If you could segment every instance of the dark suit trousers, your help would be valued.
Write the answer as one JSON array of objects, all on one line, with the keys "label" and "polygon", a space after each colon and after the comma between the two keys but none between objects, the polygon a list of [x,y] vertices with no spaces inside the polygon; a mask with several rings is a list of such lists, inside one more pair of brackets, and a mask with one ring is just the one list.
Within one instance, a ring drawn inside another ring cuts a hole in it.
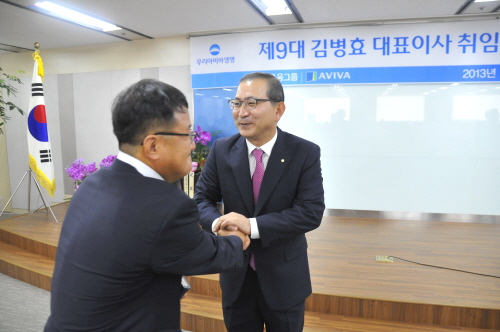
[{"label": "dark suit trousers", "polygon": [[266,328],[266,332],[302,332],[304,323],[305,300],[296,305],[286,310],[273,310],[268,307],[263,297],[257,276],[257,272],[250,267],[247,267],[246,276],[240,294],[235,302],[229,303],[223,300],[224,321],[228,332],[262,332],[265,324]]}]

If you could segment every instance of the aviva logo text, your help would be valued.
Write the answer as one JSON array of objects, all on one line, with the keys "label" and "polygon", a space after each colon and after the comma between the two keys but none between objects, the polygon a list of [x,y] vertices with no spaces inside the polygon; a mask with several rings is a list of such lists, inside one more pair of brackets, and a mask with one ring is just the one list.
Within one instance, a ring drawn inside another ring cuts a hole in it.
[{"label": "aviva logo text", "polygon": [[332,80],[347,79],[351,79],[350,73],[348,72],[319,72],[319,76],[317,71],[310,71],[310,72],[306,72],[306,82],[309,82],[321,80]]}]

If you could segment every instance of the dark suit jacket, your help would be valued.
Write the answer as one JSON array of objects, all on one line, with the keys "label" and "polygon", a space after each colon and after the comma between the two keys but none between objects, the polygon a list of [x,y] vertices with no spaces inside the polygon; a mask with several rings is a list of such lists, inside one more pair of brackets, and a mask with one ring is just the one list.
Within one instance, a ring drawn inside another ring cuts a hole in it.
[{"label": "dark suit jacket", "polygon": [[44,331],[180,331],[180,306],[181,276],[214,273],[241,266],[243,261],[242,241],[235,236],[217,237],[201,230],[199,223],[199,214],[195,203],[179,188],[167,182],[142,176],[135,168],[119,160],[115,160],[111,167],[104,167],[84,180],[71,200],[61,231],[51,292],[51,314]]},{"label": "dark suit jacket", "polygon": [[[304,300],[311,292],[311,285],[307,254],[307,244],[305,233],[320,226],[324,209],[324,195],[320,162],[320,148],[315,144],[278,129],[278,136],[266,168],[257,203],[254,207],[246,139],[238,134],[215,141],[208,157],[201,176],[197,184],[195,199],[200,210],[202,227],[210,232],[213,221],[220,216],[215,203],[223,200],[225,213],[236,212],[248,217],[256,217],[261,239],[252,241],[245,258],[244,267],[248,267],[249,253],[254,252],[257,274],[266,303],[273,309],[278,310],[286,309]],[[232,302],[236,299],[242,286],[246,268],[220,273],[220,281],[224,300]]]}]

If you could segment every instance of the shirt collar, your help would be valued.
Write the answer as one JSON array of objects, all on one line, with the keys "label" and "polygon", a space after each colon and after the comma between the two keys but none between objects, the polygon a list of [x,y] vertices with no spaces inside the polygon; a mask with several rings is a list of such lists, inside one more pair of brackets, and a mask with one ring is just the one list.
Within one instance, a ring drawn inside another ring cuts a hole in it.
[{"label": "shirt collar", "polygon": [[116,158],[123,162],[128,164],[135,168],[139,173],[146,177],[153,178],[164,181],[164,180],[157,172],[147,165],[138,159],[132,156],[121,151],[120,150]]},{"label": "shirt collar", "polygon": [[[270,156],[271,154],[271,152],[277,139],[278,131],[277,129],[276,132],[272,139],[268,142],[261,146],[260,149],[263,150],[266,155]],[[248,149],[248,154],[250,155],[255,148],[257,148],[256,146],[251,143],[247,140],[246,141]]]}]

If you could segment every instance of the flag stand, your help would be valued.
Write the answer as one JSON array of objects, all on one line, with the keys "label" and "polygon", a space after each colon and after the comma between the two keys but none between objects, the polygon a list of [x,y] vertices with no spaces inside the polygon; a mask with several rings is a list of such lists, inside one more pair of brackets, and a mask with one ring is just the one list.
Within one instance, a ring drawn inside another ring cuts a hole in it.
[{"label": "flag stand", "polygon": [[47,203],[47,201],[36,178],[33,173],[30,167],[28,169],[19,183],[14,192],[9,199],[6,204],[2,211],[0,212],[0,216],[3,214],[6,208],[16,193],[22,183],[28,174],[29,174],[28,186],[28,213],[33,213],[39,210],[41,207],[35,210],[31,211],[30,207],[31,187],[31,180],[32,178],[37,187],[39,193],[41,197],[46,210],[49,210],[57,223],[58,223],[58,221],[53,212],[51,208]]},{"label": "flag stand", "polygon": [[[34,45],[36,51],[32,55],[34,59],[34,67],[31,88],[31,97],[29,105],[30,112],[28,116],[28,151],[30,160],[28,169],[3,209],[0,213],[1,216],[28,174],[28,212],[33,213],[41,209],[41,205],[38,209],[31,211],[31,179],[33,179],[47,211],[49,210],[58,224],[58,221],[44,196],[39,183],[33,173],[32,168],[34,169],[37,175],[45,176],[47,179],[54,178],[50,144],[47,125],[42,81],[43,83],[44,72],[43,63],[39,53],[40,44],[37,41]],[[49,194],[55,192],[55,179],[52,181],[44,181],[44,187],[50,187]],[[50,173],[47,176],[46,172]],[[46,182],[53,182],[48,184]]]}]

